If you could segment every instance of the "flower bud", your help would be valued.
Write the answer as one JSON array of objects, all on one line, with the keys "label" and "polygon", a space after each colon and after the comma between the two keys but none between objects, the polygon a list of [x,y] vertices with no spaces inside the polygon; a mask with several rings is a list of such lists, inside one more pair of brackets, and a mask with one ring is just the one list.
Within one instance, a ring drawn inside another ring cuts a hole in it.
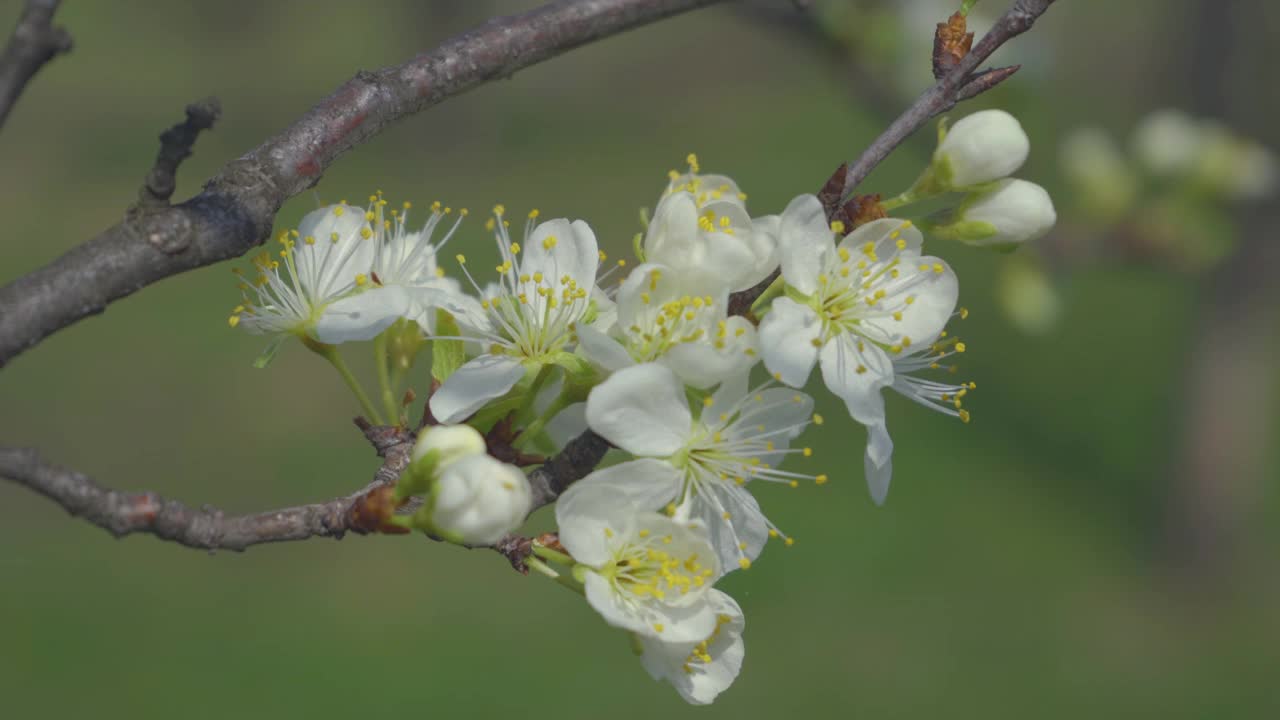
[{"label": "flower bud", "polygon": [[944,214],[941,222],[922,222],[925,229],[938,236],[963,242],[972,246],[1008,249],[1043,236],[1056,223],[1056,213],[1048,193],[1040,185],[1019,179],[1009,178],[999,182],[986,191],[973,194],[953,212]]},{"label": "flower bud", "polygon": [[945,188],[963,188],[1005,178],[1017,170],[1025,161],[1029,152],[1029,139],[1016,118],[1003,110],[985,110],[970,115],[955,123],[944,136],[934,154],[932,172],[936,182]]},{"label": "flower bud", "polygon": [[525,474],[516,467],[499,461],[486,454],[473,454],[449,463],[440,470],[427,506],[423,510],[428,516],[430,530],[455,542],[472,545],[492,544],[522,524],[531,507],[531,490]]},{"label": "flower bud", "polygon": [[438,475],[444,468],[461,459],[486,453],[487,447],[483,435],[468,425],[434,425],[426,428],[420,433],[411,454],[410,464],[396,484],[396,499],[403,500],[414,495],[421,495],[430,491]]},{"label": "flower bud", "polygon": [[415,462],[424,458],[428,453],[435,452],[433,467],[439,470],[451,463],[466,457],[485,453],[487,448],[484,437],[475,429],[467,425],[437,425],[425,428],[420,434],[412,452],[412,458]]}]

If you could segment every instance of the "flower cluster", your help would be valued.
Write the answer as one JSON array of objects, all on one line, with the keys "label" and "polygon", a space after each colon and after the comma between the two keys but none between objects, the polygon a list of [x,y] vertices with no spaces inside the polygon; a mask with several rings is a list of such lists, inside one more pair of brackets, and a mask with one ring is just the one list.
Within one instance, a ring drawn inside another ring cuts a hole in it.
[{"label": "flower cluster", "polygon": [[[670,682],[689,703],[709,703],[736,678],[744,657],[742,609],[714,585],[725,573],[751,568],[770,540],[795,543],[761,508],[773,485],[825,484],[829,476],[806,466],[814,452],[799,437],[824,421],[804,388],[816,364],[825,385],[867,431],[864,471],[874,502],[884,502],[893,470],[883,391],[888,389],[967,423],[964,400],[975,384],[931,378],[967,347],[946,329],[956,310],[960,283],[949,264],[924,252],[922,227],[938,236],[981,246],[1011,246],[1041,235],[1053,221],[1053,207],[1039,186],[1006,178],[1027,157],[1028,139],[1012,116],[990,110],[959,121],[943,138],[932,163],[912,189],[885,203],[871,222],[833,221],[816,195],[796,196],[779,215],[752,216],[741,188],[727,176],[703,174],[693,154],[684,173],[673,171],[635,244],[636,262],[608,262],[587,222],[527,214],[518,233],[500,204],[484,225],[496,244],[495,278],[481,276],[461,253],[453,257],[463,282],[445,276],[439,250],[459,226],[455,220],[438,241],[432,238],[451,210],[435,203],[424,228],[410,230],[408,204],[389,212],[379,191],[362,211],[342,203],[308,214],[297,230],[281,234],[279,257],[258,257],[256,278],[244,280],[231,324],[280,339],[295,336],[335,366],[374,422],[407,425],[401,386],[421,349],[431,348],[432,392],[426,404],[426,425],[395,491],[393,524],[468,546],[497,544],[520,526],[535,504],[526,472],[583,430],[594,432],[627,457],[591,472],[558,497],[558,535],[533,542],[527,566],[579,592],[607,623],[628,632],[647,672]],[[373,343],[380,392],[369,396],[341,358],[337,345],[367,340]],[[918,221],[886,217],[887,211],[954,191],[966,194],[953,209]]]}]

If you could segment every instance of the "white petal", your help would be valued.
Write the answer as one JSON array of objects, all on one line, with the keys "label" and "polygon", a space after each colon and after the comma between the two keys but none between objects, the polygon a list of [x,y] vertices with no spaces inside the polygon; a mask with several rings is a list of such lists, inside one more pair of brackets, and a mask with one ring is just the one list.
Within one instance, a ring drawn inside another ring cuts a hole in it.
[{"label": "white petal", "polygon": [[558,285],[560,279],[567,274],[580,288],[588,289],[594,286],[596,273],[599,262],[598,247],[594,234],[586,223],[579,220],[571,222],[566,219],[560,218],[543,222],[534,229],[523,252],[520,268],[523,274],[542,273]]},{"label": "white petal", "polygon": [[356,276],[370,272],[376,247],[371,235],[367,240],[361,231],[368,227],[360,208],[334,205],[315,210],[303,217],[297,228],[299,238],[295,247],[295,259],[299,281],[311,296],[323,300],[332,298],[342,289],[351,286]]},{"label": "white petal", "polygon": [[[923,241],[923,234],[913,225],[900,219],[890,218],[882,218],[860,226],[846,236],[838,243],[838,247],[847,249],[856,256],[861,253],[867,242],[873,242],[875,253],[881,260],[885,260],[899,253],[918,253]],[[897,243],[902,240],[902,247]]]},{"label": "white petal", "polygon": [[341,299],[327,305],[313,327],[316,340],[330,344],[369,340],[375,337],[398,319],[409,315],[411,302],[403,287],[395,286],[373,288]]},{"label": "white petal", "polygon": [[[906,294],[914,295],[914,302],[903,311],[903,321],[894,324],[897,333],[911,338],[913,347],[930,344],[939,336],[955,309],[958,299],[958,280],[954,272],[946,262],[936,257],[926,256],[917,260],[913,266],[923,277],[922,282],[913,285]],[[918,270],[926,264],[930,269],[926,271]],[[886,297],[885,302],[892,304],[896,301]],[[940,266],[943,272],[938,272],[934,269]]]},{"label": "white petal", "polygon": [[813,344],[821,334],[821,320],[815,311],[788,298],[782,297],[773,301],[771,308],[762,321],[759,328],[759,341],[766,368],[784,383],[797,388],[804,385],[818,357],[819,349]]},{"label": "white petal", "polygon": [[831,391],[844,400],[851,416],[854,420],[867,425],[884,421],[884,406],[880,390],[893,382],[892,364],[885,352],[872,343],[862,341],[848,334],[843,334],[829,340],[821,350],[820,359],[823,378],[826,385]]},{"label": "white petal", "polygon": [[640,458],[593,472],[570,487],[560,498],[558,506],[569,503],[573,512],[582,512],[572,507],[585,492],[594,498],[601,490],[609,492],[613,505],[628,504],[641,511],[655,511],[664,508],[676,498],[681,488],[681,476],[675,468],[666,462],[650,458]]},{"label": "white petal", "polygon": [[686,192],[677,192],[665,196],[656,207],[645,236],[643,247],[646,261],[681,267],[689,267],[698,232],[698,211],[693,196]]},{"label": "white petal", "polygon": [[711,657],[711,663],[689,662],[689,657],[694,649],[694,643],[672,643],[646,638],[640,639],[643,650],[641,658],[642,666],[655,680],[667,680],[688,703],[696,705],[709,704],[735,680],[740,671],[745,652],[742,636],[745,624],[743,613],[738,605],[727,594],[713,589],[709,594],[709,604],[716,613],[727,620],[717,630],[705,647],[705,653]]},{"label": "white petal", "polygon": [[813,195],[801,195],[792,200],[783,213],[780,220],[778,250],[782,275],[789,285],[805,295],[812,294],[817,288],[817,279],[825,264],[827,258],[834,250],[834,237],[820,201]]},{"label": "white petal", "polygon": [[[706,483],[693,501],[692,516],[707,528],[711,543],[719,559],[720,567],[726,572],[739,569],[742,556],[753,561],[760,555],[768,539],[768,527],[758,503],[752,494],[744,488],[717,483]],[[728,519],[723,518],[726,511],[730,514]]]},{"label": "white petal", "polygon": [[503,396],[525,375],[525,369],[519,360],[510,356],[485,354],[469,361],[453,373],[431,397],[430,406],[434,417],[441,423],[455,423],[463,421],[490,401]]},{"label": "white petal", "polygon": [[590,361],[611,373],[632,366],[635,362],[625,348],[616,340],[601,332],[591,325],[579,325],[577,329],[580,350]]},{"label": "white petal", "polygon": [[585,416],[585,402],[571,404],[553,417],[546,425],[546,431],[552,442],[557,449],[562,449],[572,440],[580,435],[588,429]]},{"label": "white petal", "polygon": [[582,488],[582,480],[563,494],[556,504],[556,517],[560,542],[578,562],[593,567],[599,567],[612,559],[608,539],[611,534],[616,537],[622,533],[629,519],[627,515],[636,511],[625,502],[620,502],[610,487],[592,485]]},{"label": "white petal", "polygon": [[738,315],[727,319],[725,326],[724,348],[717,348],[710,342],[681,343],[670,349],[660,360],[670,368],[687,384],[695,388],[704,389],[719,383],[729,376],[739,374],[751,368],[758,362],[759,354],[756,330],[750,322]]},{"label": "white petal", "polygon": [[884,421],[868,425],[868,441],[864,459],[864,469],[870,494],[876,505],[882,505],[886,498],[892,474],[892,454],[893,444]]},{"label": "white petal", "polygon": [[691,430],[691,416],[684,393],[683,385],[670,369],[656,364],[648,363],[620,370],[591,391],[587,403],[587,420],[590,427],[618,447],[640,456],[666,457],[678,451],[685,443]]}]

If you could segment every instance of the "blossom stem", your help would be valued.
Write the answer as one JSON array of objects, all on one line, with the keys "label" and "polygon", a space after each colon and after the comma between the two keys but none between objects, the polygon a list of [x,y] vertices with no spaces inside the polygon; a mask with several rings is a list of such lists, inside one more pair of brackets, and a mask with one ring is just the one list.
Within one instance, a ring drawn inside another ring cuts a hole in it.
[{"label": "blossom stem", "polygon": [[336,346],[316,341],[303,335],[302,340],[305,346],[329,362],[338,372],[346,384],[356,397],[364,412],[373,423],[380,425],[385,423],[360,383],[350,370],[338,352]]},{"label": "blossom stem", "polygon": [[575,561],[571,556],[535,542],[532,545],[531,551],[540,558],[552,562],[563,565],[570,566],[574,565]]},{"label": "blossom stem", "polygon": [[529,417],[533,410],[537,396],[548,380],[555,366],[546,363],[540,367],[528,389],[525,397],[516,415],[517,421],[529,425]]},{"label": "blossom stem", "polygon": [[785,279],[780,274],[761,294],[752,304],[750,308],[751,313],[758,316],[760,310],[767,306],[774,299],[785,291],[786,284]]},{"label": "blossom stem", "polygon": [[373,345],[375,364],[383,405],[388,414],[388,421],[394,424],[399,422],[399,408],[395,398],[395,393],[392,381],[389,374],[388,363],[390,359],[388,353],[388,330],[375,337]]},{"label": "blossom stem", "polygon": [[585,595],[584,587],[573,578],[558,572],[537,557],[529,557],[524,559],[527,566],[550,578],[565,587],[580,595]]}]

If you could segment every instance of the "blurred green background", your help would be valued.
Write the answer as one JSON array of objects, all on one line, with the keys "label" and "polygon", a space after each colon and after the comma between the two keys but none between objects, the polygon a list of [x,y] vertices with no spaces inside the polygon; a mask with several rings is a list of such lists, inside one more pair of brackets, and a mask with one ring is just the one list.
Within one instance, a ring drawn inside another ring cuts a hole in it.
[{"label": "blurred green background", "polygon": [[[5,717],[197,718],[350,716],[632,718],[699,713],[701,717],[1087,717],[1262,718],[1280,714],[1280,502],[1277,493],[1275,329],[1265,303],[1237,307],[1264,373],[1239,417],[1265,419],[1232,429],[1233,414],[1214,418],[1212,431],[1251,439],[1257,461],[1187,478],[1196,427],[1193,351],[1222,278],[1190,276],[1139,263],[1098,263],[1059,279],[1064,314],[1052,334],[1030,338],[1010,328],[990,291],[999,261],[982,251],[935,245],[962,277],[966,376],[978,383],[968,427],[891,397],[897,476],[886,507],[872,506],[861,477],[862,430],[829,402],[811,463],[834,479],[825,487],[763,488],[757,494],[772,519],[799,539],[793,548],[771,545],[753,569],[723,582],[747,612],[747,661],[738,682],[710,709],[694,710],[644,673],[622,634],[607,628],[579,598],[544,580],[517,576],[500,557],[404,537],[347,537],[208,555],[140,536],[118,541],[12,484],[0,482],[0,690]],[[883,108],[861,98],[815,41],[751,13],[716,7],[586,47],[410,118],[336,162],[317,189],[324,202],[384,189],[390,198],[485,208],[495,203],[588,219],[612,256],[627,251],[640,206],[653,206],[669,169],[696,150],[706,171],[730,173],[749,194],[754,213],[778,212],[793,195],[815,191],[840,160],[853,158],[886,122]],[[528,6],[503,2],[294,2],[69,2],[59,15],[77,45],[36,77],[0,134],[0,283],[45,263],[121,218],[155,155],[157,133],[181,118],[184,103],[214,93],[225,115],[181,170],[179,196],[309,108],[357,70],[399,63],[487,16]],[[228,263],[168,280],[52,337],[0,371],[0,443],[39,446],[47,456],[119,489],[152,489],[183,502],[243,513],[339,496],[365,484],[378,463],[350,420],[357,408],[326,365],[293,344],[264,372],[249,367],[263,340],[227,328],[226,315],[238,298]],[[1208,2],[1236,15],[1212,41],[1219,78],[1188,75],[1206,2],[1160,0],[1108,3],[1063,0],[1031,35],[1002,49],[997,62],[1030,64],[1026,77],[963,108],[1002,106],[1019,115],[1033,140],[1031,163],[1019,174],[1057,191],[1056,145],[1063,132],[1086,121],[1123,134],[1145,111],[1171,104],[1219,116],[1277,147],[1275,88],[1258,76],[1280,20],[1265,3]],[[894,194],[912,180],[933,147],[926,131],[879,169],[865,187]],[[465,224],[458,249],[478,255],[490,248],[478,222]],[[278,226],[289,226],[317,202],[309,193],[286,205]],[[1252,265],[1233,284],[1276,276]],[[17,18],[20,2],[5,0],[0,20]],[[927,57],[919,56],[918,88],[928,83]],[[1209,520],[1179,510],[1188,496]],[[1212,81],[1217,104],[1194,91]],[[983,0],[992,15],[1007,3]]]}]

